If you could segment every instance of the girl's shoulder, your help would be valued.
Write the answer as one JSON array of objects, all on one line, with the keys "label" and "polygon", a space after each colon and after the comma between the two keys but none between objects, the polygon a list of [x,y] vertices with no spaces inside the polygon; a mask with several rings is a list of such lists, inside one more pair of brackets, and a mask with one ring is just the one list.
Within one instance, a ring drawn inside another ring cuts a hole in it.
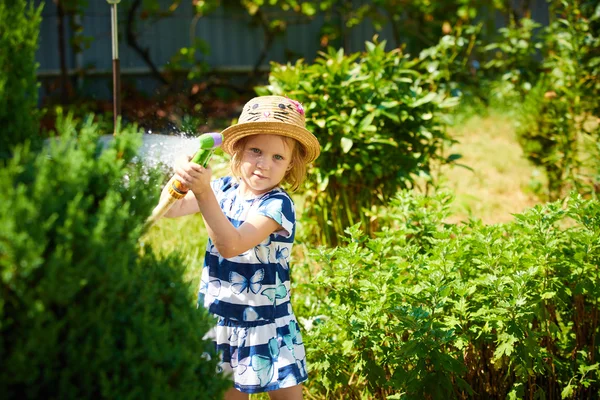
[{"label": "girl's shoulder", "polygon": [[295,220],[295,206],[293,200],[289,194],[283,189],[278,187],[262,195],[258,200],[258,209],[276,209],[283,214],[287,216],[291,219]]},{"label": "girl's shoulder", "polygon": [[260,197],[260,201],[265,201],[271,199],[280,199],[287,203],[289,203],[293,205],[294,203],[290,195],[283,188],[279,187],[276,187],[264,194]]},{"label": "girl's shoulder", "polygon": [[233,177],[229,176],[224,176],[224,177],[216,179],[211,182],[211,186],[214,192],[219,194],[219,192],[223,193],[231,191],[236,190],[239,185]]}]

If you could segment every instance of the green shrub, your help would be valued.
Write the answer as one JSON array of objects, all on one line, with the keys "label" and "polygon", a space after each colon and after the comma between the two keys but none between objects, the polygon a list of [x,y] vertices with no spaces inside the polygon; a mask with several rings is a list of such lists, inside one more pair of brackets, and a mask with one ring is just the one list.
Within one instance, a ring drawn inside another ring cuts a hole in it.
[{"label": "green shrub", "polygon": [[598,300],[600,296],[600,203],[573,196],[565,200],[565,207],[559,202],[535,207],[516,217],[515,223],[486,226],[475,220],[461,226],[446,223],[451,197],[440,192],[433,199],[403,192],[393,202],[384,217],[387,227],[370,239],[355,226],[347,229],[346,246],[312,251],[312,258],[320,270],[312,281],[299,287],[295,296],[303,295],[305,301],[297,301],[297,312],[303,327],[311,378],[307,384],[311,398],[380,399],[549,398],[594,398],[600,388],[598,334]]},{"label": "green shrub", "polygon": [[2,131],[0,138],[0,159],[10,157],[12,147],[29,139],[36,140],[39,127],[39,118],[37,110],[38,88],[36,73],[37,67],[35,60],[35,55],[38,45],[39,26],[41,22],[42,5],[35,9],[28,0],[9,0],[0,2],[0,124]]},{"label": "green shrub", "polygon": [[301,60],[292,65],[272,64],[269,85],[256,89],[259,94],[285,95],[301,102],[306,109],[307,127],[320,141],[322,153],[309,172],[310,177],[304,195],[304,208],[313,242],[335,245],[345,229],[360,221],[368,233],[377,227],[377,209],[391,198],[399,188],[413,188],[419,179],[432,179],[434,166],[447,160],[442,157],[443,146],[451,141],[445,130],[442,109],[456,104],[457,99],[448,98],[442,93],[432,92],[414,67],[415,62],[411,61],[398,50],[385,51],[385,43],[367,43],[365,53],[348,55],[330,48],[327,53],[322,53],[313,65],[307,65]]},{"label": "green shrub", "polygon": [[461,96],[470,103],[480,99],[486,99],[489,93],[485,93],[487,81],[482,81],[481,70],[477,62],[470,60],[476,56],[475,52],[477,39],[481,32],[482,26],[467,25],[456,27],[452,34],[442,36],[438,43],[421,51],[419,55],[420,62],[417,66],[423,75],[423,80],[430,84],[431,90],[438,90],[438,87],[456,96]]},{"label": "green shrub", "polygon": [[516,131],[519,142],[526,157],[536,165],[543,168],[548,180],[546,196],[552,201],[562,196],[564,191],[575,181],[575,174],[580,163],[579,140],[579,133],[576,126],[576,120],[573,119],[571,98],[565,92],[564,88],[559,88],[550,83],[550,77],[542,77],[528,95],[519,111]]},{"label": "green shrub", "polygon": [[138,165],[130,163],[142,136],[133,129],[126,129],[103,151],[95,125],[89,121],[79,126],[69,118],[58,118],[60,137],[50,142],[43,152],[37,154],[24,147],[16,147],[14,156],[0,172],[0,358],[4,367],[0,379],[0,391],[5,399],[71,399],[94,398],[123,399],[155,398],[160,399],[220,398],[228,384],[216,371],[217,361],[212,343],[202,338],[214,321],[204,309],[196,309],[192,292],[182,277],[181,259],[174,255],[160,260],[148,249],[140,246],[143,225],[158,197],[157,174],[152,171],[148,174]]},{"label": "green shrub", "polygon": [[509,26],[498,29],[498,42],[490,43],[484,47],[483,52],[492,56],[483,66],[488,76],[498,79],[491,95],[500,97],[509,100],[516,97],[521,101],[535,84],[540,70],[540,62],[537,57],[542,46],[538,33],[540,24],[529,18],[523,18],[518,21],[511,18]]},{"label": "green shrub", "polygon": [[557,16],[546,30],[543,50],[545,57],[542,65],[546,72],[540,78],[535,88],[527,97],[520,113],[517,133],[525,154],[531,161],[545,169],[548,180],[548,199],[554,200],[564,196],[570,189],[597,197],[599,181],[596,173],[600,168],[595,144],[600,138],[600,129],[598,125],[600,102],[598,98],[600,83],[598,76],[600,61],[600,37],[594,27],[600,19],[600,8],[591,6],[593,2],[556,0],[552,2],[552,14]]}]

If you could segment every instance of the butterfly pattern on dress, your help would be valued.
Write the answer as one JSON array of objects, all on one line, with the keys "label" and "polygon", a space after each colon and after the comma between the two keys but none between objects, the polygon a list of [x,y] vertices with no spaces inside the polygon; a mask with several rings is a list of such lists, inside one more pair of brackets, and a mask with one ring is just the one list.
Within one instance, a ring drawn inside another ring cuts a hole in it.
[{"label": "butterfly pattern on dress", "polygon": [[227,209],[231,210],[233,204],[232,199],[231,199],[227,197],[223,197],[219,202],[219,205],[222,210],[226,210]]},{"label": "butterfly pattern on dress", "polygon": [[259,315],[253,307],[247,307],[244,309],[243,316],[243,321],[251,322],[259,319]]},{"label": "butterfly pattern on dress", "polygon": [[296,365],[300,373],[301,377],[305,377],[307,376],[306,365],[306,361],[305,363],[306,357],[305,357],[301,359],[296,359]]},{"label": "butterfly pattern on dress", "polygon": [[238,295],[243,293],[244,291],[248,292],[253,291],[251,292],[257,295],[262,287],[262,282],[264,278],[264,269],[260,268],[262,269],[257,270],[250,279],[234,271],[231,270],[229,278],[231,285],[231,289],[233,293]]},{"label": "butterfly pattern on dress", "polygon": [[271,237],[269,236],[266,240],[254,247],[254,252],[257,259],[261,264],[269,264],[270,262],[270,255]]},{"label": "butterfly pattern on dress", "polygon": [[218,297],[220,293],[221,287],[221,281],[218,279],[212,279],[208,280],[208,281],[203,278],[201,278],[201,282],[200,291],[213,297]]},{"label": "butterfly pattern on dress", "polygon": [[245,328],[239,327],[235,327],[232,332],[228,339],[231,346],[236,346],[243,347],[244,345],[247,334],[247,329]]},{"label": "butterfly pattern on dress", "polygon": [[218,279],[213,279],[207,280],[203,277],[201,277],[200,287],[198,292],[197,307],[204,306],[206,294],[214,298],[218,297],[220,293],[221,287],[221,281]]},{"label": "butterfly pattern on dress", "polygon": [[289,266],[287,260],[289,257],[289,248],[287,247],[281,247],[277,246],[276,252],[275,256],[278,262],[285,270],[289,270]]},{"label": "butterfly pattern on dress", "polygon": [[236,209],[233,213],[233,218],[239,221],[240,220],[242,219],[244,212],[245,208],[243,202],[242,204],[241,202],[237,204],[237,208]]},{"label": "butterfly pattern on dress", "polygon": [[284,335],[283,335],[282,339],[285,345],[292,353],[295,358],[294,345],[298,345],[302,344],[300,332],[298,328],[297,324],[293,319],[289,324],[289,333]]},{"label": "butterfly pattern on dress", "polygon": [[257,376],[262,387],[266,386],[272,380],[274,372],[274,362],[278,359],[280,351],[277,339],[271,338],[268,343],[269,352],[269,356],[265,356],[258,354],[253,354],[251,357],[251,365]]},{"label": "butterfly pattern on dress", "polygon": [[284,284],[280,281],[279,274],[276,274],[276,283],[274,288],[272,287],[264,289],[261,294],[265,296],[275,305],[276,300],[280,300],[286,298],[288,291]]},{"label": "butterfly pattern on dress", "polygon": [[241,360],[239,360],[239,350],[237,347],[231,355],[230,364],[232,368],[232,369],[236,370],[237,375],[243,375],[247,370],[250,364],[250,358],[248,357]]},{"label": "butterfly pattern on dress", "polygon": [[225,363],[222,361],[218,363],[216,367],[216,372],[219,374],[223,372],[224,370],[222,366]]}]

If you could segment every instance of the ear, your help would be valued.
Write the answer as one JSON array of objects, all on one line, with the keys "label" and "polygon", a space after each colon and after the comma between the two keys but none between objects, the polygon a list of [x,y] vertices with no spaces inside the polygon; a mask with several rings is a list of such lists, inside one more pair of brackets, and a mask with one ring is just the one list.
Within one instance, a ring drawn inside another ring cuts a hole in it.
[{"label": "ear", "polygon": [[286,171],[286,172],[290,171],[293,167],[293,162],[289,162],[291,163],[287,166]]}]

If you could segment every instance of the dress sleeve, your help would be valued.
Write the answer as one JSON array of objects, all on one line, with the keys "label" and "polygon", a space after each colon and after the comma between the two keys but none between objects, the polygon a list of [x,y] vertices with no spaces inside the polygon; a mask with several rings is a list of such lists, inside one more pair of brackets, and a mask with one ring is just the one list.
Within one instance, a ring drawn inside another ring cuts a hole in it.
[{"label": "dress sleeve", "polygon": [[292,236],[295,224],[295,213],[292,200],[286,196],[279,196],[275,197],[269,197],[262,202],[258,208],[257,213],[268,217],[274,220],[284,228],[274,233],[281,235],[286,238]]},{"label": "dress sleeve", "polygon": [[210,186],[217,197],[218,199],[220,195],[228,190],[232,187],[233,183],[235,183],[230,176],[226,176],[224,177],[218,178],[211,181]]}]

